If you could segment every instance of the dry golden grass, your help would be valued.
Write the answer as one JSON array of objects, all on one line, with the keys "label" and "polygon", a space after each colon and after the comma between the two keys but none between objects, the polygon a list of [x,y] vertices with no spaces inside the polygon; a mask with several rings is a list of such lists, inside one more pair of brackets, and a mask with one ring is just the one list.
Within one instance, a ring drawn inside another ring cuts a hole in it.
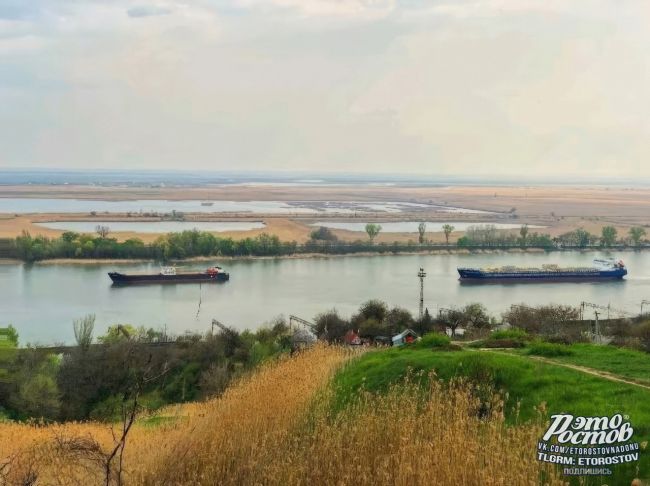
[{"label": "dry golden grass", "polygon": [[[535,443],[541,432],[537,425],[505,427],[500,405],[497,401],[489,418],[478,419],[478,403],[466,386],[458,385],[446,388],[434,380],[426,394],[409,385],[396,387],[385,396],[363,395],[342,413],[333,414],[327,385],[334,371],[351,356],[340,348],[320,346],[294,357],[270,364],[230,389],[219,399],[167,409],[163,414],[179,418],[167,425],[134,427],[128,440],[124,460],[124,485],[293,484],[389,484],[393,485],[430,484],[476,484],[493,485],[538,484],[542,468],[535,458]],[[96,444],[107,450],[113,443],[110,429],[101,423],[42,426],[0,424],[0,468],[4,458],[15,457],[6,471],[8,484],[14,484],[33,473],[38,476],[38,484],[102,484],[105,478]],[[545,469],[547,484],[562,484],[549,469]]]}]

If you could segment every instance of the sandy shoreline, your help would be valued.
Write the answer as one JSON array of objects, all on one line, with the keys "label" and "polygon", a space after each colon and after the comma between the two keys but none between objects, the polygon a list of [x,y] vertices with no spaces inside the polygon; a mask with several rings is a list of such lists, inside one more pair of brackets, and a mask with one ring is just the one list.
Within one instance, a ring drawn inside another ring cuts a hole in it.
[{"label": "sandy shoreline", "polygon": [[[459,248],[455,249],[449,249],[414,251],[393,253],[389,251],[383,252],[363,252],[342,254],[308,253],[274,256],[222,256],[196,257],[179,260],[171,260],[166,264],[176,264],[221,261],[281,260],[310,259],[323,259],[353,257],[386,257],[406,255],[459,255],[482,254],[516,254],[527,253],[531,254],[565,252],[575,252],[588,253],[602,251],[604,250],[599,248],[571,249],[556,249],[546,250],[539,248],[531,248],[523,249],[519,248],[499,249],[468,249]],[[87,265],[112,264],[119,265],[149,263],[161,263],[154,259],[82,259],[60,258],[33,262],[32,265]],[[10,259],[0,259],[0,264],[23,264],[22,260]],[[615,251],[618,252],[646,251],[650,249],[640,249],[622,248]]]}]

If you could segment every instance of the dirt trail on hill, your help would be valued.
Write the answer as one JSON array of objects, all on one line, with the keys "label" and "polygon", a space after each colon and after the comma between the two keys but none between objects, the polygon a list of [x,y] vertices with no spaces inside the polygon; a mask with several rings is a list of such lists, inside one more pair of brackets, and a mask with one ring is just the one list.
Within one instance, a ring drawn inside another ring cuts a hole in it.
[{"label": "dirt trail on hill", "polygon": [[639,387],[650,390],[650,385],[637,382],[632,379],[623,377],[609,372],[582,366],[559,362],[551,359],[537,356],[530,356],[528,358],[571,369],[602,378],[611,381],[619,382]]},{"label": "dirt trail on hill", "polygon": [[[641,383],[630,378],[623,377],[612,373],[583,366],[566,363],[561,362],[547,358],[538,356],[526,356],[527,358],[538,361],[571,369],[595,376],[611,381],[623,383],[643,388],[650,391],[650,384]],[[480,351],[485,351],[503,354],[513,356],[514,354],[495,349],[485,348],[481,348]]]}]

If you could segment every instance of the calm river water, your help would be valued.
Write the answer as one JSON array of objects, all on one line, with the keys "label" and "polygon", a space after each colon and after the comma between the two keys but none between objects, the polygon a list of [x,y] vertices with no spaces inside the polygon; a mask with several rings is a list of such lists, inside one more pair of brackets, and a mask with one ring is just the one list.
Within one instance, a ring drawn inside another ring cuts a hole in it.
[{"label": "calm river water", "polygon": [[[419,295],[418,268],[423,266],[428,274],[425,281],[425,305],[433,312],[442,307],[481,301],[495,316],[515,303],[539,304],[558,303],[577,305],[584,300],[638,312],[641,300],[650,298],[650,253],[623,253],[614,256],[624,258],[630,273],[624,282],[576,283],[460,285],[455,267],[513,264],[535,266],[545,263],[558,263],[562,265],[590,265],[593,259],[610,255],[588,252],[558,252],[549,254],[405,255],[390,256],[216,261],[231,273],[231,280],[223,284],[189,284],[112,287],[107,271],[115,270],[126,272],[159,271],[156,264],[100,265],[0,264],[0,327],[12,323],[19,331],[22,343],[30,342],[47,343],[73,341],[72,320],[88,313],[97,315],[96,334],[102,334],[109,325],[117,323],[163,327],[174,333],[190,330],[207,331],[213,318],[240,329],[257,327],[276,316],[293,314],[310,320],[319,312],[335,307],[347,317],[366,299],[378,298],[417,312]],[[205,269],[209,262],[183,266],[183,268]]]}]

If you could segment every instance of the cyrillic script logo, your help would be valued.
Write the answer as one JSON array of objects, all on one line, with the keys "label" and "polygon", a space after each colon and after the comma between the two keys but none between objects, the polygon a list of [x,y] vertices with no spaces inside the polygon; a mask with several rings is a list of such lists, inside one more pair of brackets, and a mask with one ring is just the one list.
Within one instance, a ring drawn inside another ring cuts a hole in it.
[{"label": "cyrillic script logo", "polygon": [[624,422],[622,414],[617,414],[611,417],[584,417],[580,416],[576,417],[566,414],[560,414],[551,416],[551,423],[542,440],[548,441],[555,436],[559,444],[570,443],[576,445],[599,445],[626,442],[633,436],[633,430],[629,421]]},{"label": "cyrillic script logo", "polygon": [[565,465],[564,473],[568,475],[612,475],[612,470],[606,467],[626,463],[639,461],[639,443],[630,442],[634,433],[633,428],[627,416],[616,414],[610,417],[591,417],[575,416],[568,414],[551,415],[551,422],[538,446],[538,460],[545,462]]}]

